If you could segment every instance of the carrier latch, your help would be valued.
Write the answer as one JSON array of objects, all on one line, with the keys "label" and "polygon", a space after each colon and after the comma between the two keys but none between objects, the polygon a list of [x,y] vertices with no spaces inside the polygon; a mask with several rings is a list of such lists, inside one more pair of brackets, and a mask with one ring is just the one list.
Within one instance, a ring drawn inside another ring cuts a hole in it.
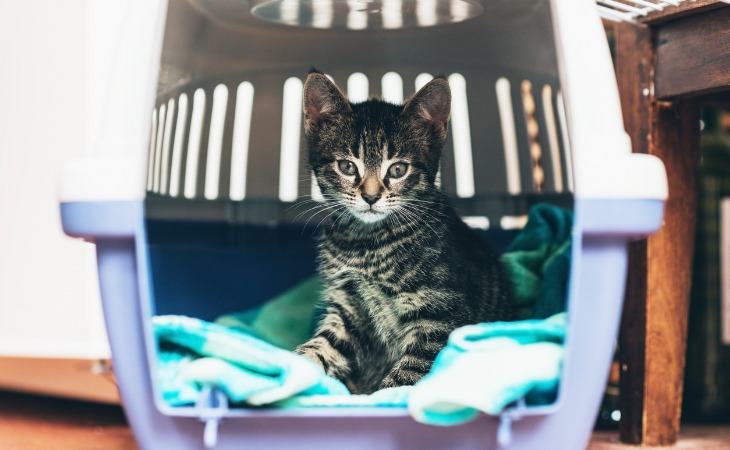
[{"label": "carrier latch", "polygon": [[520,398],[517,402],[515,406],[507,409],[502,412],[499,417],[500,419],[497,431],[496,439],[498,448],[506,448],[512,443],[513,437],[513,431],[512,426],[513,422],[522,419],[522,411],[525,407],[524,398]]},{"label": "carrier latch", "polygon": [[203,389],[199,398],[196,404],[196,409],[200,420],[205,423],[203,440],[206,448],[213,448],[217,445],[218,435],[218,427],[221,420],[228,411],[228,399],[224,392],[220,389],[215,387],[208,386]]}]

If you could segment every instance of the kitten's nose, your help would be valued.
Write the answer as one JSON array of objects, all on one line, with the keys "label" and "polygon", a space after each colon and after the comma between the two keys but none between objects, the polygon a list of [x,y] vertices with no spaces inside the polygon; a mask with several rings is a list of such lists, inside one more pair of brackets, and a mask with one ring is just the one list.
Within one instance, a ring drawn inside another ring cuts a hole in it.
[{"label": "kitten's nose", "polygon": [[361,196],[369,205],[373,205],[375,203],[381,198],[381,194],[377,193],[373,195],[367,194],[366,192],[362,192]]}]

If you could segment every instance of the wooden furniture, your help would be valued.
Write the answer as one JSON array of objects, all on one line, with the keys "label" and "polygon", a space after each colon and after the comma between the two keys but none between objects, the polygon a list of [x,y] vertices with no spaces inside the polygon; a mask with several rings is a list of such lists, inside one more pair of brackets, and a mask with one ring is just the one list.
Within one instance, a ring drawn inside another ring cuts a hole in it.
[{"label": "wooden furniture", "polygon": [[632,140],[634,151],[657,155],[665,162],[670,185],[664,226],[656,236],[632,244],[623,321],[619,340],[621,375],[621,440],[626,443],[648,446],[673,444],[678,436],[682,397],[689,297],[696,214],[696,187],[699,162],[699,109],[702,103],[730,91],[730,5],[718,1],[698,0],[684,3],[644,17],[637,23],[622,22],[616,25],[616,67],[626,129]]}]

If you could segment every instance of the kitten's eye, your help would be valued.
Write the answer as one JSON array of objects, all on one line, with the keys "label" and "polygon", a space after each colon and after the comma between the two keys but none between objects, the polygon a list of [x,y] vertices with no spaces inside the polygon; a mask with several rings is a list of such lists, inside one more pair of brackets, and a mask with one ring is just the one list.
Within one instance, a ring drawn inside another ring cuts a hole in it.
[{"label": "kitten's eye", "polygon": [[391,178],[399,178],[403,177],[406,173],[408,168],[408,164],[402,162],[398,162],[391,165],[388,170],[388,176]]},{"label": "kitten's eye", "polygon": [[338,160],[337,163],[339,169],[342,174],[346,176],[352,176],[357,174],[357,169],[355,165],[352,161],[348,160]]}]

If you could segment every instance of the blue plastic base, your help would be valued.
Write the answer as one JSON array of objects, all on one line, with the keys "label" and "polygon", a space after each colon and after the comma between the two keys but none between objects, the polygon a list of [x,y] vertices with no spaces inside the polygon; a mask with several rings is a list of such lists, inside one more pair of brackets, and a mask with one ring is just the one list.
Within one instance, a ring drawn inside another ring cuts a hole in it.
[{"label": "blue plastic base", "polygon": [[[576,199],[572,265],[569,286],[569,323],[566,357],[558,404],[525,411],[528,416],[514,421],[511,449],[583,449],[587,444],[603,393],[620,319],[627,262],[626,242],[629,238],[653,231],[652,227],[661,221],[661,206],[655,202],[628,204]],[[148,321],[153,309],[149,262],[157,257],[148,249],[142,204],[125,204],[62,205],[64,228],[69,234],[95,240],[97,244],[99,275],[107,327],[112,349],[115,370],[128,419],[142,449],[174,448],[178,450],[203,448],[204,424],[196,418],[167,416],[157,406],[150,368],[152,343]],[[498,419],[484,416],[463,426],[444,428],[421,425],[412,420],[405,410],[389,410],[386,416],[379,410],[322,410],[259,411],[249,410],[238,416],[235,411],[220,423],[217,449],[259,448],[274,449],[473,449],[496,448]],[[195,272],[175,274],[171,272],[165,275],[168,284],[195,276]],[[191,253],[205,259],[199,263],[210,263],[214,253]],[[185,408],[179,414],[193,414],[192,409]],[[163,257],[157,261],[166,264],[169,260]]]}]

